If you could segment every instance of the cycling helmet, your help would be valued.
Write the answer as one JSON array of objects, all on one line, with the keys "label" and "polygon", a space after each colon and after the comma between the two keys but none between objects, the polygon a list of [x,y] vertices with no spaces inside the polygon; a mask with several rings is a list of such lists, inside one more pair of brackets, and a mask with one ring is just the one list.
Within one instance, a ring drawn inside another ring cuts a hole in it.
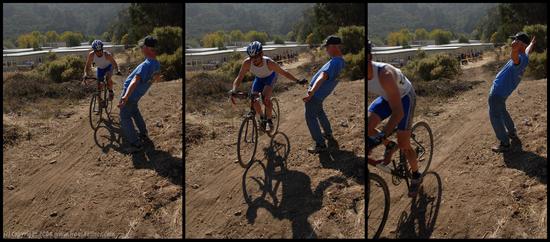
[{"label": "cycling helmet", "polygon": [[92,43],[92,49],[96,51],[103,50],[103,44],[101,40],[94,40]]},{"label": "cycling helmet", "polygon": [[368,41],[368,54],[371,54],[372,48],[372,43],[369,39]]},{"label": "cycling helmet", "polygon": [[262,44],[258,41],[252,41],[254,42],[250,43],[246,50],[247,54],[251,57],[253,57],[260,53],[262,50]]}]

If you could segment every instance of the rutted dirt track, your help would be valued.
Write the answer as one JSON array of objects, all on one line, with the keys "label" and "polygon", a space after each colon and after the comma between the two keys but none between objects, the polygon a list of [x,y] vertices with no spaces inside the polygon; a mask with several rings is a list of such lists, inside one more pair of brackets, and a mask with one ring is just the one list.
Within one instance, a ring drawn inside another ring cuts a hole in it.
[{"label": "rutted dirt track", "polygon": [[506,154],[494,154],[489,148],[497,142],[489,120],[487,97],[495,74],[480,67],[464,70],[463,81],[482,81],[472,89],[445,102],[433,103],[420,97],[418,106],[429,105],[430,112],[416,113],[415,120],[427,120],[434,133],[435,150],[430,172],[425,176],[421,192],[415,200],[407,197],[405,185],[395,186],[391,184],[391,176],[383,174],[375,168],[370,167],[369,171],[381,174],[389,185],[391,197],[391,207],[388,221],[382,234],[383,238],[547,238],[547,79],[531,80],[524,77],[518,88],[507,100],[507,107],[516,125],[522,143],[515,146],[523,148]]},{"label": "rutted dirt track", "polygon": [[[155,83],[140,102],[140,108],[146,122],[152,142],[147,151],[131,155],[123,154],[121,150],[118,108],[113,106],[112,122],[105,123],[94,133],[88,122],[88,99],[79,102],[68,109],[62,111],[59,117],[48,120],[43,120],[4,114],[4,123],[20,124],[29,128],[31,137],[3,150],[3,238],[23,237],[42,238],[176,238],[182,237],[182,118],[182,79],[174,81]],[[120,93],[123,77],[114,76],[115,95]]]},{"label": "rutted dirt track", "polygon": [[[340,81],[334,93],[325,100],[324,106],[333,128],[334,134],[340,147],[320,156],[307,153],[307,149],[312,143],[304,118],[304,104],[301,99],[306,88],[299,85],[291,86],[288,91],[276,94],[280,104],[282,117],[278,133],[274,137],[277,148],[270,148],[270,138],[266,135],[260,136],[256,162],[248,169],[242,169],[237,162],[236,144],[241,112],[235,112],[234,119],[215,118],[190,113],[186,114],[186,127],[194,127],[206,135],[201,142],[186,147],[185,206],[185,238],[365,238],[364,185],[364,80],[349,82]],[[220,109],[230,109],[229,102],[220,102]],[[310,78],[311,74],[299,73],[298,77]],[[275,164],[286,164],[285,170]],[[244,190],[249,195],[249,199],[245,199]],[[289,81],[284,79],[278,83]]]}]

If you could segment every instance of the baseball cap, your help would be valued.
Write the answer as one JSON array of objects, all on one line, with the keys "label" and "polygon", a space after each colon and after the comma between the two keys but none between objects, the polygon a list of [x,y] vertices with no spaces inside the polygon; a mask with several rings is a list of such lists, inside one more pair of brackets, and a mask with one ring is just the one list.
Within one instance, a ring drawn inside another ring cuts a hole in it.
[{"label": "baseball cap", "polygon": [[342,44],[342,42],[341,38],[337,36],[331,36],[333,35],[329,36],[325,39],[325,40],[322,46],[323,47],[328,46],[326,45],[331,45]]},{"label": "baseball cap", "polygon": [[518,40],[526,44],[527,45],[531,44],[530,43],[530,40],[528,36],[525,32],[519,32],[517,33],[515,34],[517,35],[511,36],[509,37],[515,40]]},{"label": "baseball cap", "polygon": [[157,41],[157,39],[152,36],[146,36],[143,40],[139,42],[139,46],[141,47],[143,46],[152,47],[152,48],[156,47]]}]

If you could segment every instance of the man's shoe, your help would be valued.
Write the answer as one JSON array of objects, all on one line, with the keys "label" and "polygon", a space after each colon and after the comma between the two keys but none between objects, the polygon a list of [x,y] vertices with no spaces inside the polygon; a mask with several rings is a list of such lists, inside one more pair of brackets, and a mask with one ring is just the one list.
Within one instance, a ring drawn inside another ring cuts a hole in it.
[{"label": "man's shoe", "polygon": [[125,152],[128,153],[135,153],[141,151],[143,147],[141,146],[143,145],[136,144],[138,145],[133,144],[129,144],[128,147],[125,148]]},{"label": "man's shoe", "polygon": [[517,133],[513,132],[512,133],[508,133],[509,138],[513,140],[519,140],[519,136],[518,138]]},{"label": "man's shoe", "polygon": [[308,152],[314,154],[320,153],[325,151],[327,148],[328,147],[324,144],[320,145],[319,144],[315,144],[315,145],[308,148]]},{"label": "man's shoe", "polygon": [[502,144],[496,145],[491,148],[493,152],[500,153],[502,153],[510,151],[510,145],[505,145],[501,143]]}]

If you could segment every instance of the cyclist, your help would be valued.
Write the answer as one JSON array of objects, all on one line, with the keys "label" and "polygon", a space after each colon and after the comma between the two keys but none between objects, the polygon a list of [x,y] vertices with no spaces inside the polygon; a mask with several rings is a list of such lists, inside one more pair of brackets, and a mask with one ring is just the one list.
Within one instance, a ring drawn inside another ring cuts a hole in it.
[{"label": "cyclist", "polygon": [[253,41],[248,46],[246,50],[247,54],[249,57],[244,60],[238,75],[234,80],[232,89],[229,93],[235,93],[245,75],[249,71],[255,75],[251,90],[252,95],[262,92],[263,100],[266,110],[265,118],[261,111],[261,106],[258,100],[254,100],[253,106],[256,114],[260,114],[260,123],[268,133],[273,129],[272,116],[272,104],[270,100],[272,95],[273,89],[278,77],[278,74],[282,75],[301,84],[308,82],[304,79],[300,80],[282,68],[270,58],[263,55],[262,44],[258,41]]},{"label": "cyclist", "polygon": [[[415,197],[419,186],[422,181],[418,168],[418,163],[416,153],[412,147],[410,142],[412,121],[416,102],[416,95],[413,87],[411,83],[400,70],[387,63],[376,62],[372,61],[372,44],[368,39],[368,92],[379,96],[370,104],[368,111],[368,136],[372,137],[377,143],[383,142],[386,146],[385,158],[390,157],[397,149],[394,144],[386,140],[386,135],[391,134],[393,130],[397,127],[398,148],[402,150],[406,157],[410,165],[412,172],[411,186],[408,195],[411,197]],[[375,129],[380,122],[389,117],[390,118],[387,124],[379,134]]]},{"label": "cyclist", "polygon": [[514,40],[511,44],[512,49],[511,54],[511,59],[507,62],[496,76],[490,91],[488,100],[489,106],[489,115],[491,123],[497,138],[501,143],[492,147],[492,151],[497,152],[506,152],[510,150],[510,138],[515,141],[519,141],[516,131],[514,123],[510,115],[506,109],[506,100],[517,87],[521,79],[523,73],[529,62],[529,55],[532,51],[536,42],[534,36],[531,41],[526,33],[520,32],[515,35],[510,37]]},{"label": "cyclist", "polygon": [[84,79],[90,71],[90,68],[93,61],[97,67],[97,71],[96,75],[98,80],[106,77],[107,81],[107,87],[109,91],[109,100],[113,100],[114,95],[113,90],[113,85],[111,77],[112,75],[112,67],[114,66],[117,71],[116,74],[121,75],[119,68],[117,63],[110,52],[103,50],[103,44],[101,40],[94,40],[92,43],[92,47],[93,51],[89,53],[86,62],[84,74]]},{"label": "cyclist", "polygon": [[[143,95],[147,92],[153,82],[159,81],[162,77],[160,74],[160,64],[156,59],[156,49],[157,41],[153,36],[148,36],[138,43],[146,59],[134,69],[124,82],[119,105],[120,111],[120,120],[121,128],[129,144],[129,146],[124,150],[128,153],[133,153],[141,150],[143,146],[140,140],[146,142],[150,141],[147,135],[146,125],[138,107],[138,102]],[[139,140],[134,127],[134,120],[139,131]]]}]

